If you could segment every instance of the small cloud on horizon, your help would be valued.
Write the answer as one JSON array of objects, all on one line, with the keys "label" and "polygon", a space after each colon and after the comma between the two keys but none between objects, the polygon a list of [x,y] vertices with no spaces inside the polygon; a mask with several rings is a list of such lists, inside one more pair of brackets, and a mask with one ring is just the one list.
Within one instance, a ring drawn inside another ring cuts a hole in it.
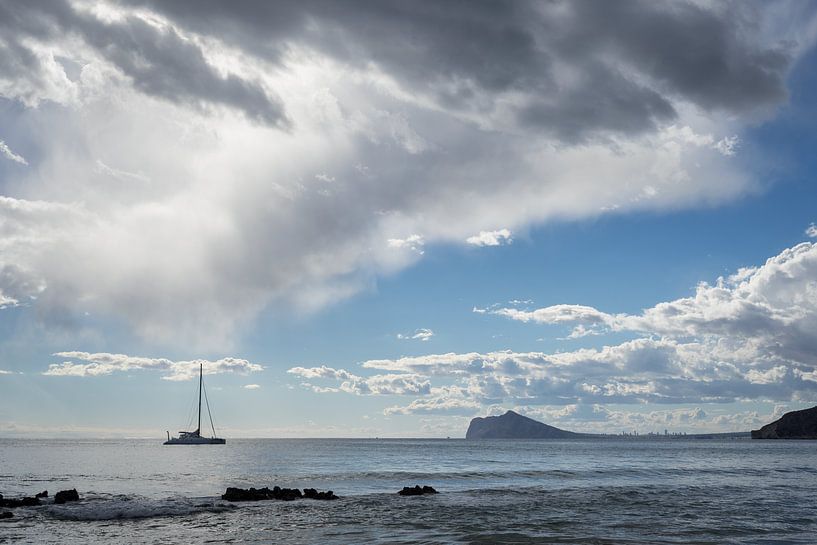
[{"label": "small cloud on horizon", "polygon": [[404,334],[397,334],[397,338],[401,340],[414,340],[427,341],[434,336],[434,332],[430,329],[426,328],[418,328],[414,333]]},{"label": "small cloud on horizon", "polygon": [[258,384],[246,384],[248,385],[244,385],[243,388],[249,390],[256,390],[261,388],[262,387]]}]

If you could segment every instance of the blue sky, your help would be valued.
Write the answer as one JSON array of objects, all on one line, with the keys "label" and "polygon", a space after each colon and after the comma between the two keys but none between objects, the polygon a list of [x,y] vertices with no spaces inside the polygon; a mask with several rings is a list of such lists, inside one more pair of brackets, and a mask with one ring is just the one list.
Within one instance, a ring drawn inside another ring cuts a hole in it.
[{"label": "blue sky", "polygon": [[314,3],[240,4],[231,10],[135,1],[21,6],[1,1],[0,60],[0,206],[0,435],[161,435],[184,427],[199,362],[203,362],[217,424],[225,436],[462,436],[470,418],[514,409],[557,426],[582,431],[730,431],[754,428],[789,410],[813,405],[817,396],[817,230],[809,230],[817,219],[815,11],[808,3],[790,2],[666,6],[625,2],[603,8],[593,4],[392,5],[362,6],[353,13]]}]

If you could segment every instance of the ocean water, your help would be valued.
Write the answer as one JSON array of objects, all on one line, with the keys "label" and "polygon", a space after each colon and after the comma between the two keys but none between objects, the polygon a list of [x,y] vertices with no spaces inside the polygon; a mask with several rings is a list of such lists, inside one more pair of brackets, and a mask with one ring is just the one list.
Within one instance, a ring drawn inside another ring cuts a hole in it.
[{"label": "ocean water", "polygon": [[[606,544],[817,544],[817,441],[772,442],[744,440],[630,440],[598,439],[551,441],[379,440],[230,440],[224,446],[162,446],[160,440],[32,440],[0,439],[0,493],[8,497],[76,487],[82,499],[79,503],[15,509],[14,519],[0,520],[0,543],[182,543],[523,543]],[[275,486],[332,489],[341,499],[334,501],[261,502],[232,504],[219,499],[227,486]],[[414,484],[431,485],[441,493],[433,496],[401,497],[395,491]]]}]

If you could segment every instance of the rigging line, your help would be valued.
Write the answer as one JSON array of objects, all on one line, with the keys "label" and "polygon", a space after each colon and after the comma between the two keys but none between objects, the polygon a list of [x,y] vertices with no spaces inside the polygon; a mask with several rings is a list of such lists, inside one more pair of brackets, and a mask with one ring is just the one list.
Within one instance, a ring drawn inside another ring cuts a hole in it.
[{"label": "rigging line", "polygon": [[193,392],[190,398],[189,406],[187,414],[187,418],[183,430],[190,430],[193,422],[195,413],[196,397],[196,392]]},{"label": "rigging line", "polygon": [[205,400],[206,405],[211,424],[211,428],[213,432],[213,437],[216,437],[216,433],[215,431],[214,424],[209,405],[209,402],[206,390],[206,387],[203,387],[204,394]]}]

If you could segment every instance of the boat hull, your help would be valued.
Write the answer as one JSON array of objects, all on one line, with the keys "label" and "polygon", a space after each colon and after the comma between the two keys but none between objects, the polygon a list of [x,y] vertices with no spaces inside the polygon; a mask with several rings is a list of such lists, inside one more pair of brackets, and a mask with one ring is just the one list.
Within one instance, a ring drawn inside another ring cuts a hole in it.
[{"label": "boat hull", "polygon": [[226,440],[222,438],[189,437],[183,438],[173,438],[168,440],[163,443],[165,445],[194,445],[217,444],[226,444]]}]

